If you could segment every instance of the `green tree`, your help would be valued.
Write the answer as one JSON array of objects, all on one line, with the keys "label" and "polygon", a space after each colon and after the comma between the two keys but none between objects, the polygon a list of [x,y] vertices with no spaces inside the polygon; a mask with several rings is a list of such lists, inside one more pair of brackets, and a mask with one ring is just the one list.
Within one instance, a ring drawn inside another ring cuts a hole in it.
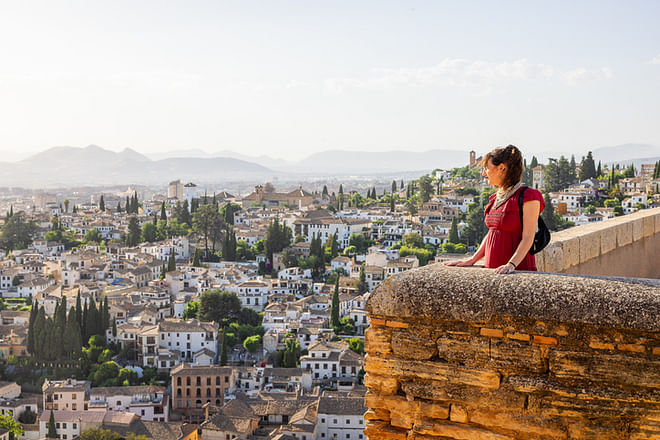
[{"label": "green tree", "polygon": [[486,201],[488,198],[485,192],[482,192],[481,196],[477,198],[475,203],[470,204],[468,208],[468,213],[466,221],[467,224],[463,230],[463,237],[466,241],[468,246],[471,245],[479,245],[488,231],[488,229],[485,224],[484,217],[484,208]]},{"label": "green tree", "polygon": [[429,175],[425,175],[420,177],[418,181],[419,187],[419,193],[422,202],[428,202],[433,194],[433,186],[431,177]]},{"label": "green tree", "polygon": [[549,158],[547,164],[544,169],[544,175],[545,187],[547,191],[553,192],[562,189],[561,183],[559,165],[558,167],[557,159]]},{"label": "green tree", "polygon": [[55,425],[55,420],[53,411],[51,409],[50,413],[49,420],[47,424],[47,431],[46,438],[56,439],[58,437]]},{"label": "green tree", "polygon": [[80,440],[122,440],[123,438],[121,435],[110,430],[101,428],[90,428],[80,433]]},{"label": "green tree", "polygon": [[199,301],[190,301],[186,303],[186,305],[182,318],[184,321],[190,319],[197,318],[198,314],[199,306]]},{"label": "green tree", "polygon": [[241,303],[239,298],[234,292],[222,291],[215,289],[210,289],[201,294],[198,312],[199,319],[203,321],[215,321],[221,323],[229,323],[237,320],[241,310]]},{"label": "green tree", "polygon": [[160,218],[160,220],[167,222],[167,217],[165,203],[163,200],[161,207]]},{"label": "green tree", "polygon": [[295,338],[286,338],[285,341],[285,347],[282,358],[282,367],[287,368],[294,368],[298,366],[299,359],[300,355],[300,345],[299,341]]},{"label": "green tree", "polygon": [[358,287],[358,291],[360,294],[364,293],[368,290],[368,286],[366,281],[365,266],[366,263],[362,263],[360,267],[359,280]]},{"label": "green tree", "polygon": [[10,216],[0,230],[0,248],[4,249],[10,252],[16,249],[23,249],[31,244],[34,236],[37,232],[37,227],[34,221],[26,219],[25,213],[22,210],[17,213],[10,212]]},{"label": "green tree", "polygon": [[330,326],[333,328],[340,326],[340,318],[339,287],[339,278],[338,276],[336,281],[332,298],[331,306],[330,321]]},{"label": "green tree", "polygon": [[192,262],[193,267],[201,267],[201,261],[200,263],[201,255],[201,251],[199,248],[195,248],[195,250],[193,260],[193,264]]},{"label": "green tree", "polygon": [[131,216],[129,220],[128,229],[125,239],[125,244],[130,247],[138,245],[140,241],[141,235],[141,231],[138,220],[135,216]]},{"label": "green tree", "polygon": [[[16,439],[23,435],[23,428],[20,423],[16,422],[11,415],[0,415],[0,427],[9,431],[10,437],[11,440]],[[51,415],[52,417],[52,410]]]},{"label": "green tree", "polygon": [[456,244],[460,242],[460,240],[458,235],[457,222],[457,218],[453,216],[451,226],[449,231],[448,242]]},{"label": "green tree", "polygon": [[99,207],[100,211],[105,211],[105,209],[104,196],[102,195],[100,196]]},{"label": "green tree", "polygon": [[85,235],[83,241],[84,243],[88,243],[92,242],[96,243],[100,243],[102,240],[101,236],[97,228],[93,227],[94,228],[89,229]]},{"label": "green tree", "polygon": [[214,254],[215,252],[216,243],[220,238],[225,224],[218,210],[212,205],[206,204],[197,209],[193,215],[193,229],[204,242],[207,258],[209,255],[209,243],[211,243],[211,249]]},{"label": "green tree", "polygon": [[157,229],[155,224],[151,222],[147,222],[142,226],[141,237],[142,242],[146,242],[151,243],[157,241]]},{"label": "green tree", "polygon": [[580,167],[579,180],[582,181],[591,178],[597,177],[597,172],[593,157],[591,151],[589,151],[586,157],[583,158]]},{"label": "green tree", "polygon": [[271,222],[267,231],[265,242],[265,249],[268,260],[272,263],[273,261],[273,253],[280,252],[286,247],[290,245],[292,237],[292,233],[290,228],[283,224],[280,224],[277,218]]},{"label": "green tree", "polygon": [[176,261],[174,252],[171,252],[169,256],[168,261],[167,271],[170,272],[175,271],[176,269]]},{"label": "green tree", "polygon": [[249,352],[251,353],[255,353],[259,347],[261,343],[262,338],[258,335],[253,335],[255,336],[250,336],[245,339],[243,343],[243,347]]},{"label": "green tree", "polygon": [[348,340],[349,345],[349,349],[350,349],[356,353],[361,354],[365,353],[364,352],[364,341],[357,337]]},{"label": "green tree", "polygon": [[541,213],[541,217],[546,225],[550,230],[556,230],[554,211],[554,208],[551,201],[549,194],[545,192],[544,196],[545,206]]}]

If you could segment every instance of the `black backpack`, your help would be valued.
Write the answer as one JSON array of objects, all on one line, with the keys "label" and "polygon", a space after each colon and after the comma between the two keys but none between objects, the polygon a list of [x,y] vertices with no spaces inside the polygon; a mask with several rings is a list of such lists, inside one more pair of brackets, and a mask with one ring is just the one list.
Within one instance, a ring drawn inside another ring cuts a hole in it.
[{"label": "black backpack", "polygon": [[[538,220],[538,224],[537,228],[532,245],[529,251],[529,254],[535,254],[539,252],[547,246],[551,239],[550,231],[539,214]],[[521,226],[522,230],[523,222],[523,198],[524,192],[528,187],[523,186],[520,191],[518,199],[518,203]]]}]

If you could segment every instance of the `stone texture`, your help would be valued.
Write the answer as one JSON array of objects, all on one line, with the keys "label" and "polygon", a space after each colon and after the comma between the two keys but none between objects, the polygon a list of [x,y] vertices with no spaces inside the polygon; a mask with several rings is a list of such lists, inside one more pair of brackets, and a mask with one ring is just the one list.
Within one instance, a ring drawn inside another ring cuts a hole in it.
[{"label": "stone texture", "polygon": [[633,229],[632,225],[629,221],[627,222],[622,222],[616,225],[617,246],[620,247],[633,243]]},{"label": "stone texture", "polygon": [[378,316],[395,316],[399,319],[427,319],[464,322],[486,322],[497,316],[521,317],[533,317],[538,320],[565,323],[589,324],[641,330],[657,330],[659,326],[660,306],[660,283],[651,281],[622,279],[618,280],[527,272],[499,275],[488,269],[447,267],[439,263],[414,270],[405,272],[399,276],[387,278],[368,298],[366,306],[369,313]]},{"label": "stone texture", "polygon": [[636,219],[631,222],[632,226],[632,229],[633,241],[637,241],[643,238],[644,237],[643,222],[643,218],[639,218],[637,219]]},{"label": "stone texture", "polygon": [[562,270],[568,269],[569,267],[578,265],[580,263],[581,253],[581,247],[582,245],[579,238],[575,237],[571,237],[557,242],[562,249],[562,255],[563,259]]},{"label": "stone texture", "polygon": [[601,235],[601,241],[600,239],[601,246],[600,253],[605,254],[613,250],[617,247],[617,238],[616,234],[611,231],[604,231]]},{"label": "stone texture", "polygon": [[648,237],[654,234],[655,232],[655,216],[651,215],[646,215],[648,216],[643,217],[643,235],[644,237]]},{"label": "stone texture", "polygon": [[[581,234],[577,239],[579,242],[579,262],[583,263],[599,256],[601,249],[601,236],[603,233],[603,231],[597,231],[586,234]],[[566,262],[565,267],[566,269]]]},{"label": "stone texture", "polygon": [[[456,439],[481,440],[660,439],[660,281],[648,280],[527,273],[500,276],[489,270],[474,268],[451,268],[435,265],[388,278],[367,299],[367,311],[383,323],[371,327],[366,334],[365,384],[368,390],[365,399],[367,408],[365,433],[369,439],[444,440]],[[387,327],[388,322],[403,323],[395,327]]]}]

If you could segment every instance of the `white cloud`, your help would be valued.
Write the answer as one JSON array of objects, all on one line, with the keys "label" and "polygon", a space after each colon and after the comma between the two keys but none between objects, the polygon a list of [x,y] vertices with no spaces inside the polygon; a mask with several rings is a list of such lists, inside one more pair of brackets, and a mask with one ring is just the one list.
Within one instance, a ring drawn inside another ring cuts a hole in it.
[{"label": "white cloud", "polygon": [[325,80],[325,86],[330,92],[339,93],[351,88],[382,89],[400,88],[449,87],[468,89],[473,93],[481,95],[499,91],[509,82],[545,80],[558,78],[570,85],[575,85],[581,82],[612,78],[612,71],[607,67],[589,69],[582,67],[565,71],[561,71],[551,66],[532,62],[524,58],[510,62],[494,62],[482,60],[471,60],[456,58],[446,58],[437,65],[417,68],[373,69],[366,78],[330,78]]},{"label": "white cloud", "polygon": [[609,67],[593,68],[592,69],[582,67],[563,72],[560,75],[561,80],[568,85],[575,86],[581,83],[609,79],[612,77],[612,72]]},{"label": "white cloud", "polygon": [[647,62],[650,64],[656,65],[660,65],[660,55],[658,55],[656,56]]}]

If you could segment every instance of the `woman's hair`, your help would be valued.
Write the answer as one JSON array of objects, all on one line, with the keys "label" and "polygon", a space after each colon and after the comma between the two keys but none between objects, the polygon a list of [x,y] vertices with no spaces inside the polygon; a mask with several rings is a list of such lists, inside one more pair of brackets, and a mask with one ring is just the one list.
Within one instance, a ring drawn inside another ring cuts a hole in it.
[{"label": "woman's hair", "polygon": [[493,165],[497,166],[504,163],[506,167],[506,174],[504,178],[503,185],[504,188],[508,188],[518,183],[521,179],[523,172],[523,159],[520,151],[515,145],[509,145],[506,147],[496,148],[484,156],[481,162],[481,166],[486,167],[489,160],[492,160]]}]

